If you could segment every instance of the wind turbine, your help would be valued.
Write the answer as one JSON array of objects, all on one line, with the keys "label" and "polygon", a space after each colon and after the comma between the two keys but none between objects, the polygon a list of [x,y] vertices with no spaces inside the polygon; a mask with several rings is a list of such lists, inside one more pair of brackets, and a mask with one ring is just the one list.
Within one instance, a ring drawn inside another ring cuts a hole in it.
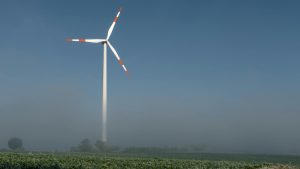
[{"label": "wind turbine", "polygon": [[125,72],[127,74],[128,74],[128,70],[127,69],[123,63],[114,47],[113,47],[109,41],[109,39],[112,33],[116,23],[119,17],[121,10],[121,8],[120,8],[115,18],[114,19],[112,24],[109,29],[107,33],[107,37],[104,39],[72,39],[70,38],[66,40],[69,42],[78,42],[95,43],[99,43],[103,45],[103,62],[102,89],[102,138],[101,138],[104,143],[107,141],[107,44],[112,51],[118,62],[121,66]]}]

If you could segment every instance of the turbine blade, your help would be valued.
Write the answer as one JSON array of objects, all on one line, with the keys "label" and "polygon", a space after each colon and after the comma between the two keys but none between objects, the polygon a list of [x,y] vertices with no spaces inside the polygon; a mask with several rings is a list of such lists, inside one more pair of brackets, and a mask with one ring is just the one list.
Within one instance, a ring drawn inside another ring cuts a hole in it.
[{"label": "turbine blade", "polygon": [[112,24],[109,29],[107,35],[107,39],[106,37],[107,41],[109,39],[111,35],[115,25],[118,19],[122,8],[120,8]]},{"label": "turbine blade", "polygon": [[114,55],[118,61],[118,62],[121,66],[127,75],[128,73],[128,71],[123,62],[120,58],[118,54],[112,45],[111,45],[109,41],[107,41],[107,43],[109,47],[112,51],[114,54]]},{"label": "turbine blade", "polygon": [[80,42],[95,43],[100,43],[106,41],[105,39],[72,39],[68,38],[70,39],[66,39],[66,41],[71,42]]}]

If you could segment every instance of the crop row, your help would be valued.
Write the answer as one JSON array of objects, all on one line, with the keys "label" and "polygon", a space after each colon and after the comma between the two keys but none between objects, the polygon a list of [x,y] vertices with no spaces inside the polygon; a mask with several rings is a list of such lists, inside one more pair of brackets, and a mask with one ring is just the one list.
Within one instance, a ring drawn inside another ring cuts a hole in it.
[{"label": "crop row", "polygon": [[0,153],[0,169],[99,169],[157,169],[223,169],[253,169],[265,167],[272,165],[269,163],[245,162],[223,161],[192,160],[174,159],[143,158],[121,157],[113,157],[100,155],[86,154],[53,154],[39,153],[35,154],[15,153]]}]

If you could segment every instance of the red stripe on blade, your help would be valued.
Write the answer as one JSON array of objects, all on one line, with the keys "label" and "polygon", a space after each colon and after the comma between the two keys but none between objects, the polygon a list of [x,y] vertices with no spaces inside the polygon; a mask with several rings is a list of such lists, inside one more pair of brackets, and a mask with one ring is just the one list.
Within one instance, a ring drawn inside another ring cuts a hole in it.
[{"label": "red stripe on blade", "polygon": [[115,17],[114,21],[112,22],[117,22],[118,18],[119,17]]},{"label": "red stripe on blade", "polygon": [[79,39],[79,42],[85,42],[85,39]]},{"label": "red stripe on blade", "polygon": [[123,65],[123,61],[122,60],[118,60],[118,63],[121,65]]}]

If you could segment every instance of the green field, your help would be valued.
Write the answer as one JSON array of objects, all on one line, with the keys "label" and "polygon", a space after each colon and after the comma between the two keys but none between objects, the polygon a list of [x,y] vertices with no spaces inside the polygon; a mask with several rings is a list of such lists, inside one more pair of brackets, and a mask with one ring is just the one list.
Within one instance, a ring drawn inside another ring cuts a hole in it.
[{"label": "green field", "polygon": [[287,156],[286,157],[280,156],[261,156],[241,155],[211,154],[194,154],[189,157],[186,155],[182,156],[181,154],[173,156],[169,158],[163,155],[158,157],[142,155],[110,154],[98,154],[76,153],[11,153],[8,152],[4,153],[0,153],[0,169],[82,169],[96,169],[100,168],[115,169],[130,169],[128,168],[137,169],[190,169],[188,168],[197,169],[236,169],[277,168],[282,168],[286,169],[295,168],[299,168],[299,157]]}]

